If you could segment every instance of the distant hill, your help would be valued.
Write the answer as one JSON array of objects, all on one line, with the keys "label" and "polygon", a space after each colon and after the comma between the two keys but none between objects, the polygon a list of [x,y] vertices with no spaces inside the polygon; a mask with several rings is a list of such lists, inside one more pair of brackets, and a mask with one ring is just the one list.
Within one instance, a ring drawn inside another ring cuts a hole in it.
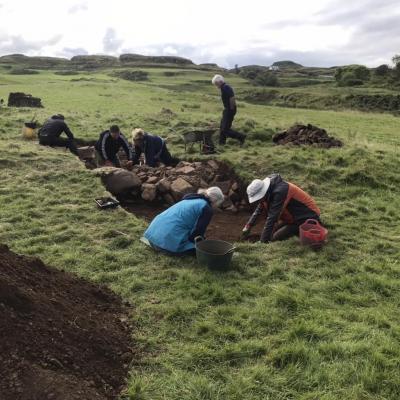
[{"label": "distant hill", "polygon": [[278,61],[273,63],[272,66],[274,67],[278,67],[283,69],[288,68],[303,68],[303,66],[302,65],[289,60],[284,60],[286,61]]}]

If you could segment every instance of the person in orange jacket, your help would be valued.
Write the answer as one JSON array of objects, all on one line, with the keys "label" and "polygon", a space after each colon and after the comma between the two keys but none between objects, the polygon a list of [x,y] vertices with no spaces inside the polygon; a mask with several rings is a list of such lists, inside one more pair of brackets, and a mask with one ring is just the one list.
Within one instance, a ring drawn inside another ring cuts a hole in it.
[{"label": "person in orange jacket", "polygon": [[299,234],[299,226],[308,219],[314,219],[320,222],[320,210],[312,197],[300,188],[292,183],[284,181],[279,174],[274,174],[267,177],[263,180],[257,179],[253,180],[247,189],[247,192],[250,204],[257,203],[257,207],[245,226],[242,232],[242,237],[247,238],[260,215],[264,212],[266,213],[266,222],[260,238],[261,242],[265,243],[273,241],[285,240],[292,236]]}]

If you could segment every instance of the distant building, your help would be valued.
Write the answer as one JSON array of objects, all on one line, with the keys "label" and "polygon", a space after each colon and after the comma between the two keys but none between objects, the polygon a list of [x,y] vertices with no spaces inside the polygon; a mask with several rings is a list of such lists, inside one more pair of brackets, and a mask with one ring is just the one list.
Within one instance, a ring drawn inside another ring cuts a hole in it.
[{"label": "distant building", "polygon": [[269,67],[269,70],[272,71],[279,71],[280,69],[280,67],[278,66],[273,65]]}]

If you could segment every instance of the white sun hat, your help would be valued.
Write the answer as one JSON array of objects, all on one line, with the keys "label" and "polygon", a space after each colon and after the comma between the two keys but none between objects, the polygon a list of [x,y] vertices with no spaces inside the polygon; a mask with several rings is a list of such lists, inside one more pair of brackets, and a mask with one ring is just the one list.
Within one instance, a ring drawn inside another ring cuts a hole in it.
[{"label": "white sun hat", "polygon": [[249,186],[247,188],[247,194],[249,199],[249,203],[253,203],[263,198],[266,194],[270,185],[270,178],[268,177],[263,180],[257,179],[253,180]]}]

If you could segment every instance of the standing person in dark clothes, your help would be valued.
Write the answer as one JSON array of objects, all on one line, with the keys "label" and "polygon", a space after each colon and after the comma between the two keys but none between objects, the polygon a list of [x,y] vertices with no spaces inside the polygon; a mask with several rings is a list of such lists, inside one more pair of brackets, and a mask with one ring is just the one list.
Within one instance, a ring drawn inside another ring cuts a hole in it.
[{"label": "standing person in dark clothes", "polygon": [[165,140],[158,136],[145,132],[142,128],[137,128],[133,130],[132,135],[135,151],[134,163],[138,162],[141,155],[143,152],[145,159],[145,164],[151,167],[156,167],[159,162],[163,163],[167,166],[176,166],[180,160],[172,156],[168,150]]},{"label": "standing person in dark clothes", "polygon": [[134,155],[130,146],[127,140],[120,130],[120,128],[116,125],[112,125],[109,130],[105,131],[100,134],[99,140],[95,144],[97,160],[99,165],[112,166],[120,168],[121,166],[120,161],[117,154],[121,147],[123,148],[125,152],[128,159],[127,168],[131,167],[133,164]]},{"label": "standing person in dark clothes", "polygon": [[312,197],[297,186],[289,182],[284,181],[279,174],[274,174],[262,180],[259,179],[253,180],[246,190],[249,198],[249,203],[258,203],[257,207],[242,232],[243,238],[246,238],[250,233],[251,228],[255,225],[258,216],[265,212],[266,214],[266,222],[260,238],[260,242],[267,242],[285,240],[292,236],[299,235],[299,226],[304,223],[307,219],[314,219],[320,222],[320,210]]},{"label": "standing person in dark clothes", "polygon": [[[48,146],[65,147],[69,149],[73,154],[78,155],[77,147],[75,143],[73,134],[64,120],[64,116],[60,114],[56,114],[46,121],[39,131],[39,143],[42,145]],[[61,138],[60,135],[64,132],[67,136],[67,138]]]},{"label": "standing person in dark clothes", "polygon": [[240,145],[244,144],[246,137],[245,135],[236,131],[232,130],[232,124],[237,111],[235,96],[232,87],[225,83],[224,78],[220,75],[215,75],[212,80],[212,84],[221,90],[221,97],[224,108],[221,120],[220,131],[219,145],[225,145],[227,137],[233,138],[239,141]]}]

